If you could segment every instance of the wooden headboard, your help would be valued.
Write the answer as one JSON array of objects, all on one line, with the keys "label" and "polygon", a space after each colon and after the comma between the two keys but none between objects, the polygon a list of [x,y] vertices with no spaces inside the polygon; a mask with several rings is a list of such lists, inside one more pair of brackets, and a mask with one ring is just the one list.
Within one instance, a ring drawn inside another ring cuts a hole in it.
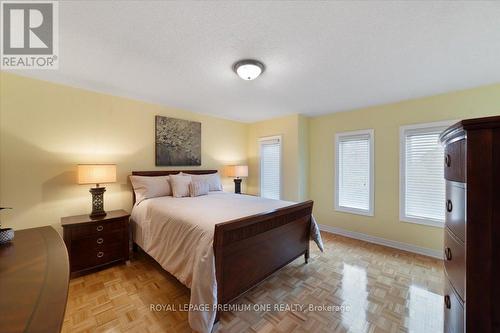
[{"label": "wooden headboard", "polygon": [[200,175],[205,174],[211,174],[219,172],[216,170],[156,170],[154,171],[132,171],[132,175],[143,176],[164,176],[168,175],[177,174],[181,172],[188,174]]},{"label": "wooden headboard", "polygon": [[[170,175],[177,174],[181,172],[188,174],[200,175],[207,174],[213,174],[218,172],[218,170],[156,170],[154,171],[132,171],[132,175],[139,176],[146,176],[150,177],[159,176],[165,176]],[[133,195],[133,204],[135,205],[136,198],[135,197],[135,193],[136,192],[132,191]]]}]

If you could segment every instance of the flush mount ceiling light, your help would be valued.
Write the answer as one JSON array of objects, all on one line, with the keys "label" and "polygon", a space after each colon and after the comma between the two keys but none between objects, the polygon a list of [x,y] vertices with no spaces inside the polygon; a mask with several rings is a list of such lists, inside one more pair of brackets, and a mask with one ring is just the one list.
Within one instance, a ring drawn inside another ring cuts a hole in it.
[{"label": "flush mount ceiling light", "polygon": [[263,72],[265,68],[264,64],[256,60],[248,59],[244,59],[246,60],[241,60],[235,63],[233,67],[234,70],[241,79],[246,80],[254,80]]}]

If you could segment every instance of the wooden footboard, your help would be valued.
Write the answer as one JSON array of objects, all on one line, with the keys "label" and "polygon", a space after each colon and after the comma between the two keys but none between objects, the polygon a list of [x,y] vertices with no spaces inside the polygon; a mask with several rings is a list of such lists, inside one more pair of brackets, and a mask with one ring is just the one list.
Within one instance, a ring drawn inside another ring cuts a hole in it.
[{"label": "wooden footboard", "polygon": [[265,213],[251,216],[215,225],[214,247],[217,283],[218,304],[225,304],[230,302],[265,279],[274,272],[281,268],[303,254],[307,263],[309,252],[310,226],[313,201],[308,201]]}]

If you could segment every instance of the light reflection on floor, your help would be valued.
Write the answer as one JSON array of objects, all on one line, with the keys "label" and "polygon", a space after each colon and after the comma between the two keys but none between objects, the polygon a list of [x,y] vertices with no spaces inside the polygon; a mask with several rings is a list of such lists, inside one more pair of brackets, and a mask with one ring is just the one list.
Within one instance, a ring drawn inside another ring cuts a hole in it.
[{"label": "light reflection on floor", "polygon": [[409,323],[408,328],[409,332],[418,332],[439,333],[443,331],[443,297],[440,295],[429,291],[414,285],[409,287],[409,299],[408,303],[409,313]]},{"label": "light reflection on floor", "polygon": [[[343,305],[348,306],[350,311],[342,313],[342,327],[350,332],[370,332],[370,326],[366,315],[369,305],[368,299],[369,295],[366,269],[362,267],[344,263],[343,268],[341,296],[343,301]],[[411,285],[408,289],[408,301],[406,305],[408,314],[407,320],[409,333],[441,333],[443,330],[443,297],[437,294],[416,285]]]},{"label": "light reflection on floor", "polygon": [[344,327],[354,331],[362,332],[366,331],[367,326],[365,310],[368,304],[367,303],[368,292],[366,291],[367,281],[366,269],[348,264],[344,264],[343,268],[342,287],[341,295],[345,305],[350,307],[350,311],[342,313],[342,322]]}]

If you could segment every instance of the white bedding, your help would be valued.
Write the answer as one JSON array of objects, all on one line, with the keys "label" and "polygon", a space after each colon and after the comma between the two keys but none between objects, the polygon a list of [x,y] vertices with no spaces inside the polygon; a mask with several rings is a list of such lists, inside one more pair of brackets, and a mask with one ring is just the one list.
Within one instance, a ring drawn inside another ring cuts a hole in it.
[{"label": "white bedding", "polygon": [[[217,302],[217,293],[213,247],[213,238],[215,224],[288,206],[295,203],[285,201],[266,199],[258,197],[221,192],[210,192],[207,196],[176,198],[169,196],[147,199],[134,206],[131,215],[133,223],[135,242],[163,267],[191,290],[190,305],[208,305],[213,311],[189,311],[189,323],[192,329],[202,333],[211,332],[215,318],[215,306]],[[318,227],[313,217],[311,225],[311,235],[322,251],[322,245]]]}]

